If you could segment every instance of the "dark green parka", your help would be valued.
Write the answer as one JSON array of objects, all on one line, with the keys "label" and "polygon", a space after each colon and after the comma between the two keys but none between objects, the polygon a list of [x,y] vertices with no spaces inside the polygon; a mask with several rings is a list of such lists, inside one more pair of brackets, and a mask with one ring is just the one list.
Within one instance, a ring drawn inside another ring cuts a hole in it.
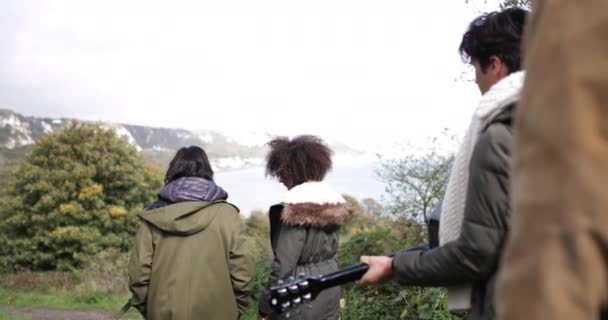
[{"label": "dark green parka", "polygon": [[[309,182],[295,187],[289,191],[284,202],[270,208],[269,216],[271,229],[271,243],[274,255],[274,259],[268,284],[274,284],[277,280],[301,274],[312,275],[326,274],[338,270],[336,255],[339,244],[339,227],[350,220],[352,212],[347,202],[324,182]],[[291,311],[289,319],[301,319],[309,320],[330,319],[339,319],[341,294],[340,287],[322,291],[314,301],[306,303]],[[281,319],[272,310],[268,303],[268,291],[265,291],[260,297],[258,306],[260,313],[267,315],[267,319]]]}]

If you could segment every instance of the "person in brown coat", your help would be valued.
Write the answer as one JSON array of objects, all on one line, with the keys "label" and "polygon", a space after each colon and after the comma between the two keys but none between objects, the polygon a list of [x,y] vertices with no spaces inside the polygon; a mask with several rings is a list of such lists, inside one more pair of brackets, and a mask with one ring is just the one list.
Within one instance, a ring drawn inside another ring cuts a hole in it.
[{"label": "person in brown coat", "polygon": [[497,297],[498,319],[505,320],[527,319],[576,320],[608,319],[608,0],[537,0],[532,8],[533,16],[527,31],[524,60],[528,73],[515,123],[512,196],[513,206],[511,236],[507,243],[497,284]]}]

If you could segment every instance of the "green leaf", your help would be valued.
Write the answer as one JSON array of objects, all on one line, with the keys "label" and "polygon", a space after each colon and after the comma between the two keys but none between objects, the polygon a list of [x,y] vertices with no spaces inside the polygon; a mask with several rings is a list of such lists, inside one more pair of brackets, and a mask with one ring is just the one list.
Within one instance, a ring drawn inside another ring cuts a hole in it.
[{"label": "green leaf", "polygon": [[422,319],[432,319],[433,315],[432,311],[430,310],[424,310],[419,313],[419,318]]}]

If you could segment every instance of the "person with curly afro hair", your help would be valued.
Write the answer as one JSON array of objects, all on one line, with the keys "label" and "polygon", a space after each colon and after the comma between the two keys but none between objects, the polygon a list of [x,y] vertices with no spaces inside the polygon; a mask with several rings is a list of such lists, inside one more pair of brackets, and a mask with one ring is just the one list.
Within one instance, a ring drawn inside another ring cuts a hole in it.
[{"label": "person with curly afro hair", "polygon": [[[338,236],[340,227],[351,219],[352,209],[342,196],[323,180],[332,167],[332,151],[324,141],[318,137],[310,135],[303,135],[291,139],[284,137],[276,137],[268,143],[270,149],[266,159],[266,174],[278,179],[288,189],[280,203],[270,207],[269,211],[271,244],[274,257],[267,287],[282,279],[303,274],[308,275],[316,275],[330,273],[338,270],[336,255],[339,244]],[[290,319],[339,319],[339,304],[341,296],[340,288],[336,287],[321,292],[315,300],[306,302],[291,311]],[[259,298],[258,319],[276,319],[280,316],[273,312],[268,302],[268,289]]]}]

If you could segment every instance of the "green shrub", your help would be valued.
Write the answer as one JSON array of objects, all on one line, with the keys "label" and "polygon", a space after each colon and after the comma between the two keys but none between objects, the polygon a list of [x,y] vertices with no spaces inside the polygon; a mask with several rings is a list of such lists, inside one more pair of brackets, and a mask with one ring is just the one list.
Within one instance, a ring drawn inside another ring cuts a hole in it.
[{"label": "green shrub", "polygon": [[0,270],[7,272],[22,270],[42,271],[49,270],[69,270],[80,267],[89,257],[107,248],[115,248],[122,251],[128,251],[138,226],[137,215],[147,203],[153,200],[161,184],[160,174],[147,166],[141,154],[124,139],[118,138],[115,132],[90,124],[74,124],[65,130],[53,135],[46,136],[39,140],[17,169],[13,180],[0,204]]},{"label": "green shrub", "polygon": [[[352,285],[343,286],[343,297],[341,315],[342,319],[352,320],[365,319],[459,319],[447,311],[446,296],[443,290],[435,288],[401,287],[392,281],[383,285],[373,286],[363,288]],[[361,255],[379,255],[393,253],[421,243],[426,239],[424,228],[413,220],[403,219],[386,220],[378,225],[360,232],[343,242],[340,249],[339,256],[340,264],[344,266],[357,263]]]}]

